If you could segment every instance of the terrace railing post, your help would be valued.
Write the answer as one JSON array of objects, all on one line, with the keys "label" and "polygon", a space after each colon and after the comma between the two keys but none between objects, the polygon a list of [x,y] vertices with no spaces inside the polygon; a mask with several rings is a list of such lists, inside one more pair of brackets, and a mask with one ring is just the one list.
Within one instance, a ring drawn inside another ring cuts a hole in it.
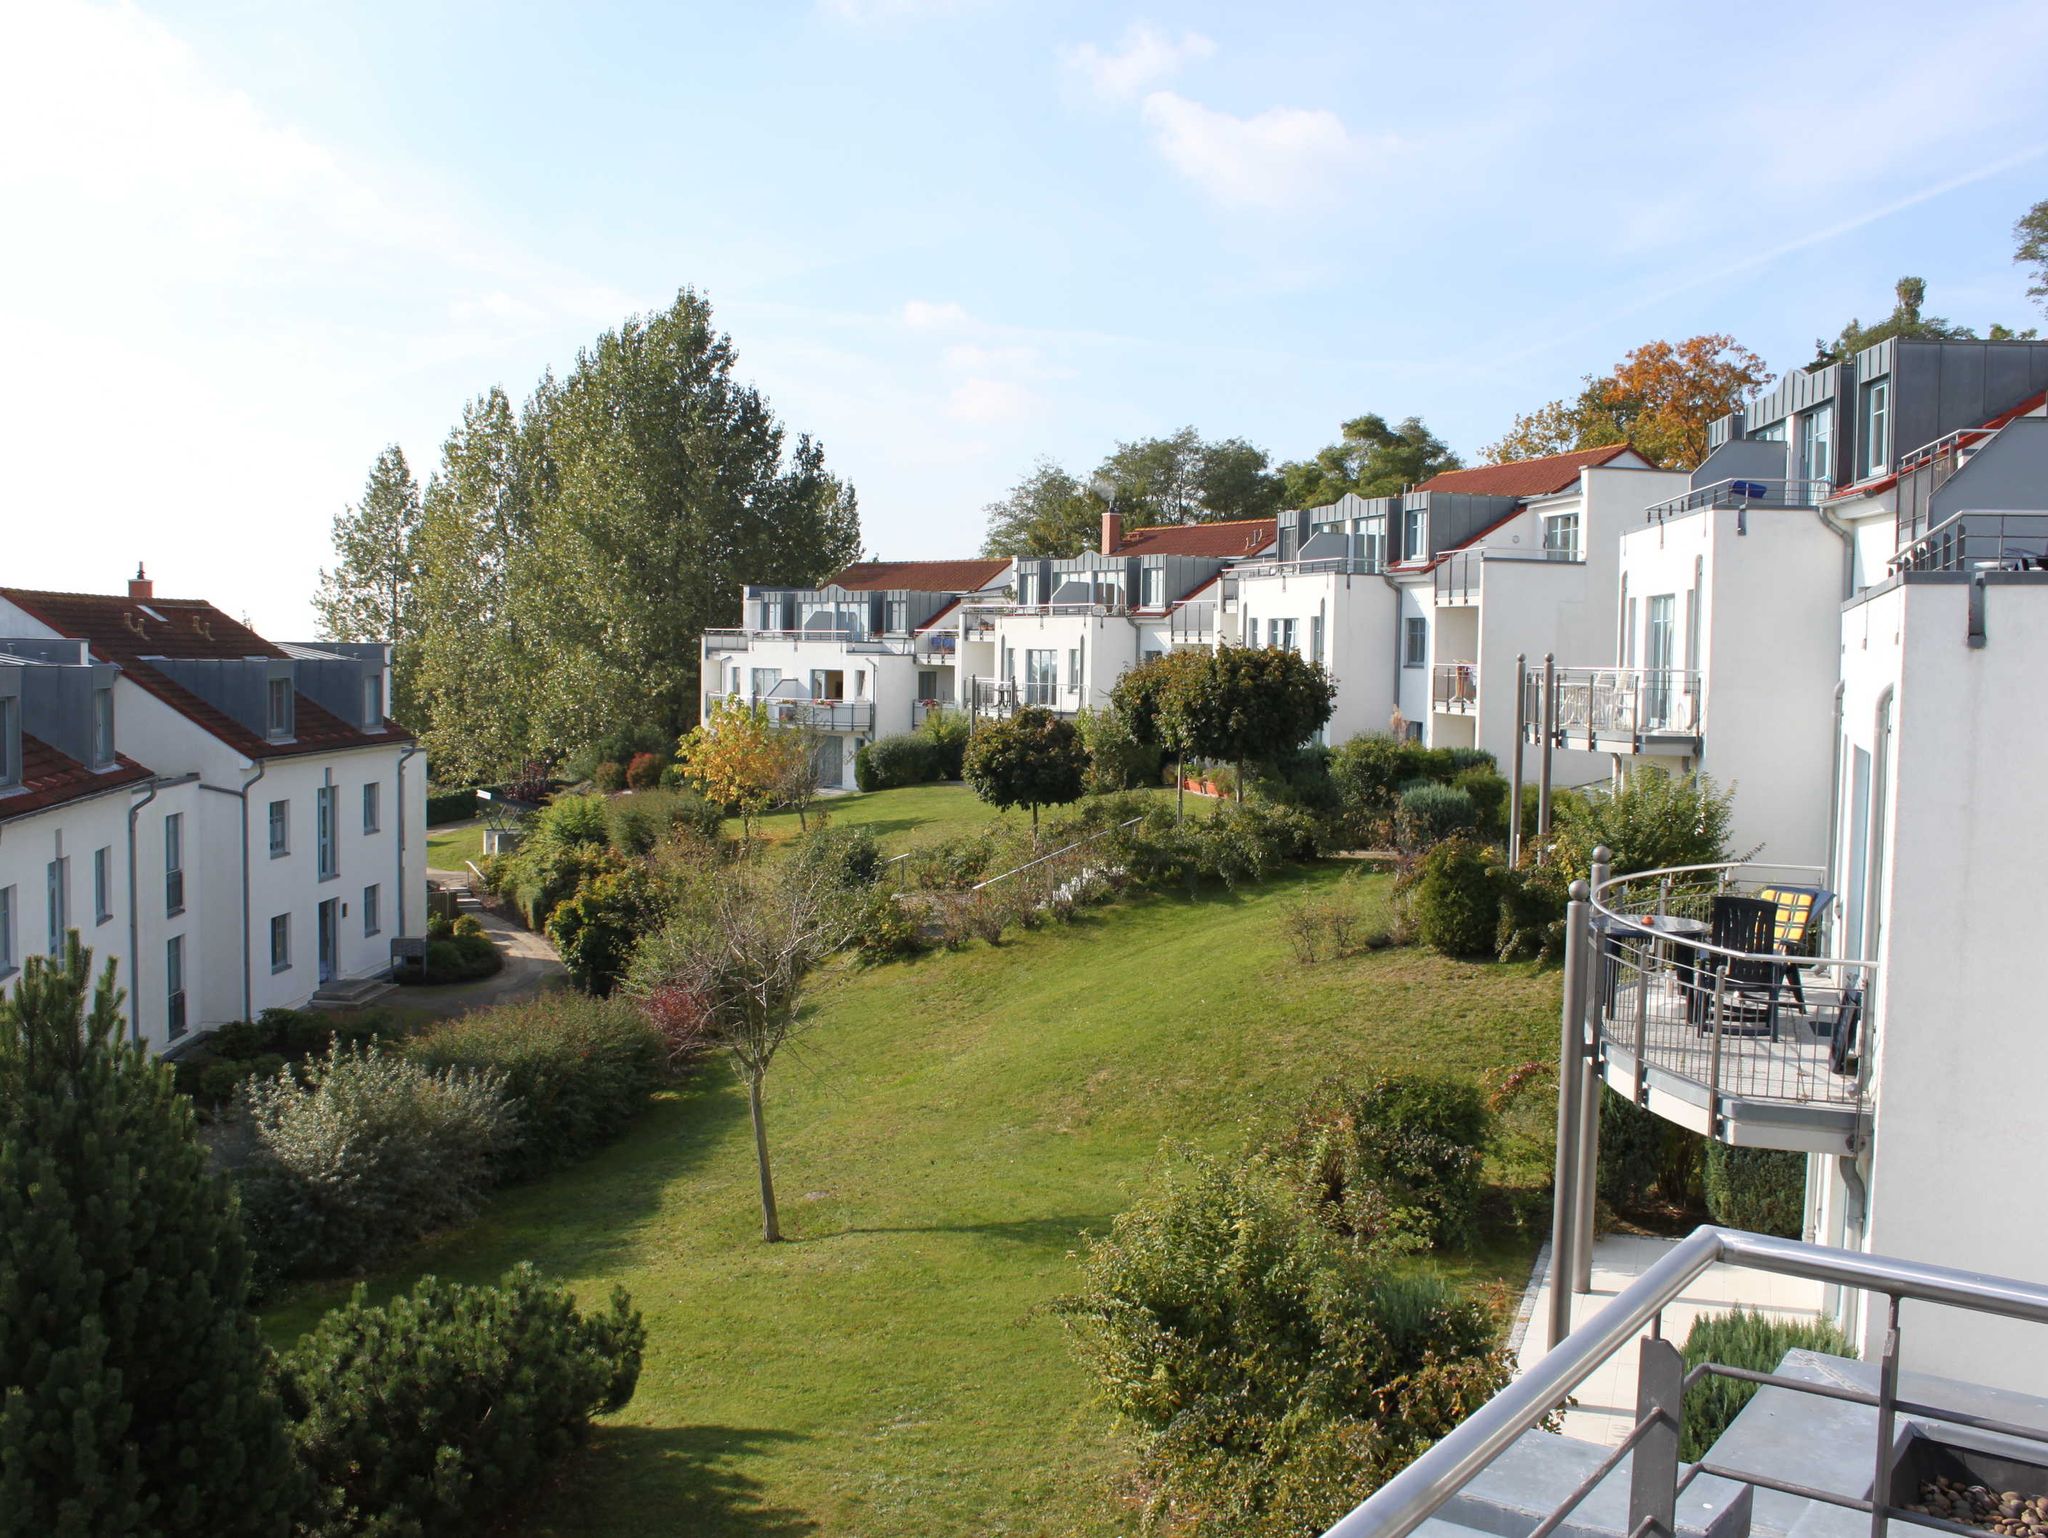
[{"label": "terrace railing post", "polygon": [[1539,802],[1537,832],[1546,847],[1543,852],[1547,855],[1547,846],[1551,823],[1551,800],[1553,765],[1553,751],[1558,722],[1557,682],[1554,655],[1546,652],[1543,663],[1542,713],[1543,729],[1540,758]]},{"label": "terrace railing post", "polygon": [[1719,1138],[1722,1132],[1720,1116],[1724,1012],[1728,961],[1722,957],[1716,964],[1713,994],[1709,1004],[1712,1014],[1712,1027],[1708,1088],[1709,1138]]},{"label": "terrace railing post", "polygon": [[1522,790],[1524,770],[1525,737],[1528,724],[1527,699],[1528,666],[1526,654],[1518,653],[1516,660],[1515,689],[1515,722],[1511,758],[1511,792],[1508,811],[1508,859],[1511,867],[1519,864],[1522,830]]},{"label": "terrace railing post", "polygon": [[1590,934],[1590,887],[1583,880],[1572,882],[1566,920],[1566,951],[1558,1071],[1558,1110],[1551,1255],[1550,1344],[1553,1348],[1570,1334],[1572,1286],[1576,1274],[1573,1258],[1577,1213],[1579,1111]]},{"label": "terrace railing post", "polygon": [[[1593,901],[1588,904],[1591,974],[1582,1007],[1581,1084],[1579,1095],[1578,1164],[1574,1214],[1573,1291],[1583,1295],[1591,1292],[1592,1248],[1596,1200],[1600,1114],[1599,1048],[1605,1015],[1610,1012],[1618,979],[1614,975],[1613,941]],[[1590,890],[1595,901],[1609,878],[1612,852],[1602,844],[1593,851]]]},{"label": "terrace railing post", "polygon": [[1640,1340],[1636,1424],[1655,1419],[1637,1442],[1632,1455],[1628,1530],[1631,1535],[1670,1538],[1674,1535],[1680,1438],[1682,1425],[1684,1363],[1678,1348],[1660,1334]]},{"label": "terrace railing post", "polygon": [[1888,1295],[1888,1319],[1879,1374],[1874,1478],[1871,1494],[1871,1538],[1886,1538],[1891,1507],[1890,1501],[1893,1472],[1895,1421],[1898,1383],[1899,1329],[1900,1297],[1895,1293]]}]

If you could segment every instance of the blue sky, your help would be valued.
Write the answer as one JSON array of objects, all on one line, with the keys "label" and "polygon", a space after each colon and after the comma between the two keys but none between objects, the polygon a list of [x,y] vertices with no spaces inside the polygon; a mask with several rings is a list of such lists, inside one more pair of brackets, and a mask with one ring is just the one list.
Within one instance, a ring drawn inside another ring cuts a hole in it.
[{"label": "blue sky", "polygon": [[0,12],[0,339],[9,470],[0,499],[0,581],[107,590],[144,558],[166,593],[208,596],[280,637],[303,633],[329,527],[384,442],[400,441],[424,478],[464,399],[500,382],[517,395],[618,318],[698,286],[788,426],[814,432],[860,491],[867,544],[884,556],[971,554],[989,502],[1043,453],[1085,469],[1117,440],[1191,424],[1293,457],[1314,451],[1352,414],[1420,415],[1465,454],[1642,340],[1727,330],[1783,371],[1851,315],[1881,315],[1902,272],[1928,278],[1931,309],[1971,325],[2042,323],[2011,256],[2011,221],[2048,190],[2048,5],[1571,6],[1089,5],[999,0],[836,0],[778,5],[93,4],[28,0]]}]

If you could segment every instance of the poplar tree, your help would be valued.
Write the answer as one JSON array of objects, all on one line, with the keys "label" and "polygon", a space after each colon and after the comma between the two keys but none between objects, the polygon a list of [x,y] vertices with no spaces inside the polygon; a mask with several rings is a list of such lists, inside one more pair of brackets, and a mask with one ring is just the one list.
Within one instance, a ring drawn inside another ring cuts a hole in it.
[{"label": "poplar tree", "polygon": [[422,494],[401,449],[394,443],[383,450],[373,464],[360,502],[334,517],[332,535],[337,565],[320,570],[320,587],[313,601],[324,640],[388,643],[393,647],[392,717],[406,724],[415,724],[415,681],[419,615],[417,539],[422,519]]},{"label": "poplar tree", "polygon": [[252,1538],[288,1533],[301,1487],[264,1346],[247,1303],[250,1266],[235,1206],[224,1179],[209,1172],[189,1102],[173,1090],[169,1069],[122,1036],[121,1001],[111,961],[87,1000],[92,957],[72,932],[62,959],[26,958],[12,998],[0,1001],[0,1538],[156,1538],[184,1534]]}]

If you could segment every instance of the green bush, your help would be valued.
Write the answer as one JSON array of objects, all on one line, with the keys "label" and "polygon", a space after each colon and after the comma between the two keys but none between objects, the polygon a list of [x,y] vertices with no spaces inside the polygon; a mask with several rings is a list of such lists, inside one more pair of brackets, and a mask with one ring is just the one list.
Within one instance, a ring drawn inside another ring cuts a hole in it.
[{"label": "green bush", "polygon": [[1596,1192],[1611,1207],[1625,1213],[1644,1213],[1659,1203],[1695,1210],[1701,1201],[1705,1139],[1637,1105],[1603,1086]]},{"label": "green bush", "polygon": [[516,1138],[499,1152],[497,1167],[503,1179],[526,1180],[583,1157],[616,1137],[637,1116],[664,1073],[664,1052],[658,1033],[627,1003],[559,992],[474,1012],[430,1027],[405,1046],[406,1060],[429,1072],[483,1074],[498,1083],[517,1120]]},{"label": "green bush", "polygon": [[1475,747],[1453,746],[1431,751],[1440,755],[1452,778],[1474,769],[1482,769],[1491,772],[1497,771],[1497,761],[1493,752]]},{"label": "green bush", "polygon": [[802,868],[826,874],[835,890],[850,892],[872,885],[881,875],[883,860],[874,835],[869,828],[859,825],[836,826],[826,825],[802,835],[797,841],[794,856]]},{"label": "green bush", "polygon": [[1152,1493],[1147,1527],[1173,1529],[1190,1520],[1211,1535],[1318,1533],[1504,1385],[1510,1370],[1492,1318],[1436,1276],[1399,1274],[1380,1256],[1345,1243],[1323,1227],[1281,1172],[1263,1159],[1221,1161],[1183,1150],[1170,1157],[1160,1185],[1087,1247],[1080,1294],[1061,1301],[1058,1309],[1111,1406],[1142,1438],[1140,1475]]},{"label": "green bush", "polygon": [[1779,1150],[1731,1147],[1714,1140],[1706,1145],[1703,1179],[1706,1208],[1717,1225],[1792,1238],[1801,1237],[1805,1210],[1806,1156]]},{"label": "green bush", "polygon": [[918,954],[927,948],[918,914],[887,890],[874,890],[864,901],[854,939],[855,952],[863,962],[875,964]]},{"label": "green bush", "polygon": [[256,1153],[243,1174],[245,1212],[255,1244],[271,1268],[284,1275],[325,1275],[371,1265],[414,1237],[469,1215],[494,1178],[494,1161],[514,1143],[516,1127],[501,1075],[462,1068],[437,1071],[375,1047],[354,1050],[337,1046],[298,1070],[251,1082],[243,1090],[256,1140]]},{"label": "green bush", "polygon": [[475,789],[430,792],[426,799],[425,825],[432,827],[472,820],[479,813],[480,803]]},{"label": "green bush", "polygon": [[567,778],[572,781],[593,777],[597,766],[605,762],[627,765],[637,754],[650,752],[666,756],[675,752],[676,740],[663,726],[648,724],[613,730],[571,755],[565,766]]},{"label": "green bush", "polygon": [[1477,1238],[1484,1150],[1492,1136],[1492,1117],[1479,1087],[1467,1080],[1427,1075],[1383,1075],[1359,1087],[1326,1082],[1300,1115],[1282,1146],[1283,1156],[1333,1226],[1363,1240],[1411,1239],[1421,1245],[1464,1249]]},{"label": "green bush", "polygon": [[932,738],[919,733],[902,733],[878,738],[864,745],[855,755],[855,776],[857,787],[865,793],[928,783],[940,778],[942,765],[940,751]]},{"label": "green bush", "polygon": [[625,783],[631,789],[637,791],[651,790],[658,788],[666,761],[664,754],[652,752],[643,752],[634,755],[628,763],[625,772]]},{"label": "green bush", "polygon": [[1087,758],[1075,725],[1039,707],[1028,706],[1009,717],[991,721],[978,728],[970,740],[963,763],[963,775],[980,799],[999,809],[1022,808],[1030,810],[1034,831],[1038,825],[1041,808],[1071,803],[1082,795]]},{"label": "green bush", "polygon": [[615,760],[605,760],[594,767],[590,781],[597,792],[609,794],[620,792],[626,787],[625,769]]},{"label": "green bush", "polygon": [[1161,770],[1162,752],[1157,744],[1140,741],[1122,715],[1113,709],[1095,710],[1082,710],[1074,720],[1088,758],[1083,784],[1088,794],[1110,794],[1156,783]]},{"label": "green bush", "polygon": [[1562,960],[1565,939],[1565,919],[1569,897],[1567,877],[1558,864],[1535,864],[1532,859],[1519,867],[1503,869],[1497,953],[1501,960]]},{"label": "green bush", "polygon": [[425,927],[425,937],[431,941],[446,940],[453,936],[453,920],[444,912],[432,912],[427,917]]},{"label": "green bush", "polygon": [[1474,959],[1495,956],[1506,876],[1493,850],[1469,838],[1450,837],[1432,847],[1422,861],[1411,898],[1418,939],[1446,956]]},{"label": "green bush", "polygon": [[1419,851],[1459,834],[1476,831],[1479,815],[1470,794],[1463,789],[1425,781],[1411,785],[1400,794],[1397,815],[1397,836],[1402,847],[1411,851]]},{"label": "green bush", "polygon": [[[664,896],[647,864],[636,861],[594,873],[551,911],[544,930],[561,959],[573,984],[588,993],[606,997],[617,987],[640,939],[658,926],[667,911]],[[430,946],[429,965],[434,965]]]},{"label": "green bush", "polygon": [[1729,858],[1727,843],[1733,798],[1700,774],[1672,775],[1653,766],[1635,767],[1618,791],[1590,790],[1565,802],[1553,797],[1553,822],[1558,858],[1574,879],[1589,876],[1593,849],[1605,843],[1612,853],[1611,870],[1617,876],[1666,867],[1715,863]]},{"label": "green bush", "polygon": [[395,980],[403,984],[438,986],[477,980],[495,974],[503,968],[504,958],[479,923],[473,932],[457,933],[453,925],[448,926],[446,938],[429,940],[423,969],[416,973],[395,973]]},{"label": "green bush", "polygon": [[645,855],[670,836],[683,834],[714,842],[722,835],[724,812],[693,789],[675,790],[657,788],[636,790],[633,794],[609,801],[607,812],[607,838],[612,850],[625,855]]},{"label": "green bush", "polygon": [[1491,841],[1505,840],[1509,789],[1508,781],[1488,766],[1473,766],[1458,771],[1452,782],[1453,788],[1465,792],[1473,807],[1475,818],[1474,826],[1481,837]]},{"label": "green bush", "polygon": [[961,890],[995,872],[996,841],[990,832],[984,830],[934,841],[915,850],[905,862],[907,884],[922,890]]},{"label": "green bush", "polygon": [[300,1461],[319,1484],[318,1508],[304,1529],[315,1538],[391,1538],[478,1533],[501,1509],[535,1493],[548,1466],[587,1437],[591,1415],[619,1410],[634,1394],[645,1344],[645,1329],[623,1288],[614,1288],[607,1312],[583,1316],[566,1290],[545,1282],[530,1264],[520,1264],[491,1286],[470,1286],[425,1276],[411,1292],[374,1307],[360,1285],[346,1306],[328,1312],[313,1331],[281,1357],[279,1373]]},{"label": "green bush", "polygon": [[541,841],[566,846],[586,845],[603,846],[608,842],[607,801],[600,796],[560,796],[534,817],[532,836]]},{"label": "green bush", "polygon": [[932,708],[917,731],[930,745],[936,778],[957,781],[962,779],[964,756],[970,732],[970,721],[964,712]]},{"label": "green bush", "polygon": [[[1842,1357],[1856,1357],[1855,1349],[1831,1322],[1780,1319],[1744,1309],[1724,1314],[1696,1318],[1681,1350],[1687,1372],[1706,1362],[1762,1372],[1775,1372],[1789,1350],[1804,1349]],[[1680,1459],[1687,1462],[1700,1461],[1760,1386],[1709,1374],[1684,1395]]]},{"label": "green bush", "polygon": [[562,843],[546,837],[529,837],[519,848],[490,862],[485,876],[493,892],[511,902],[528,928],[540,932],[556,905],[573,893],[583,882],[602,872],[623,868],[627,861],[611,850],[588,843]]},{"label": "green bush", "polygon": [[487,933],[480,919],[473,914],[463,914],[456,918],[451,927],[451,936],[458,939],[466,937],[483,936]]}]

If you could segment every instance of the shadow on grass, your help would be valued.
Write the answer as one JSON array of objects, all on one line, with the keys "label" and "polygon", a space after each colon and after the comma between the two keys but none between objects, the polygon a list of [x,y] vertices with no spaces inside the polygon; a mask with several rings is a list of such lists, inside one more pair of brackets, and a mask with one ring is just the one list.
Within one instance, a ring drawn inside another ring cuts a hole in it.
[{"label": "shadow on grass", "polygon": [[884,1226],[853,1226],[828,1234],[788,1238],[788,1243],[819,1243],[856,1236],[928,1234],[952,1234],[993,1239],[1021,1245],[1045,1248],[1063,1248],[1072,1245],[1084,1231],[1099,1233],[1106,1231],[1114,1214],[1061,1215],[999,1222]]},{"label": "shadow on grass", "polygon": [[819,1532],[819,1524],[801,1511],[769,1505],[763,1498],[764,1484],[740,1468],[742,1460],[805,1438],[796,1432],[711,1425],[669,1428],[616,1425],[599,1427],[589,1447],[565,1470],[553,1489],[536,1502],[528,1518],[507,1523],[502,1532],[526,1538],[576,1538],[589,1533],[612,1538],[634,1538],[643,1534],[688,1534],[695,1538],[795,1538]]}]

